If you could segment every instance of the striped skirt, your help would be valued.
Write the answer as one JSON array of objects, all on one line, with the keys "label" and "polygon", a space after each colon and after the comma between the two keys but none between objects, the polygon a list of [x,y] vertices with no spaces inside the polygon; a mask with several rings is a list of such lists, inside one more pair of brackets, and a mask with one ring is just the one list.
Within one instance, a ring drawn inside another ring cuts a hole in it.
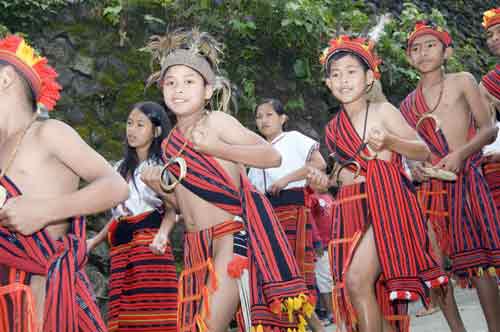
[{"label": "striped skirt", "polygon": [[108,327],[110,332],[118,331],[123,332],[154,332],[173,332],[177,331],[177,282],[176,269],[171,247],[167,246],[164,256],[153,254],[149,246],[160,226],[163,216],[157,211],[144,213],[140,215],[113,220],[108,236],[110,244],[111,272],[109,285],[110,289],[109,293],[110,297],[108,319]]}]

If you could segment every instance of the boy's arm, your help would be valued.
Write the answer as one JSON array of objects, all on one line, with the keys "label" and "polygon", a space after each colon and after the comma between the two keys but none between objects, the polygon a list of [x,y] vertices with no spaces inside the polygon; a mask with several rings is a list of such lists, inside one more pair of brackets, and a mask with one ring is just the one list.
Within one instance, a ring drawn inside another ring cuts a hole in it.
[{"label": "boy's arm", "polygon": [[205,126],[199,126],[193,130],[192,139],[195,149],[221,159],[243,164],[251,167],[260,168],[269,168],[278,167],[281,163],[281,154],[262,138],[242,125],[233,117],[227,114],[220,112],[212,112],[209,117]]},{"label": "boy's arm", "polygon": [[12,230],[25,235],[29,235],[51,224],[56,223],[74,216],[94,214],[108,209],[125,200],[128,196],[128,187],[124,179],[107,163],[105,159],[86,144],[80,137],[73,128],[57,120],[47,120],[41,127],[39,137],[42,146],[46,147],[53,157],[70,169],[90,184],[76,191],[49,198],[37,198],[26,196],[21,196],[10,199],[0,211],[0,223]]},{"label": "boy's arm", "polygon": [[[380,141],[385,142],[382,147],[385,145],[387,149],[396,152],[413,160],[423,161],[428,159],[430,155],[430,151],[426,144],[419,139],[416,133],[405,120],[399,111],[391,103],[383,103],[381,112],[383,121],[383,125],[386,131],[385,138]],[[369,135],[369,143],[371,136],[373,135]]]},{"label": "boy's arm", "polygon": [[307,176],[309,172],[309,167],[313,167],[319,170],[325,171],[326,167],[326,164],[321,154],[317,149],[311,155],[309,159],[304,166],[294,171],[293,171],[279,179],[272,185],[269,191],[273,194],[277,194],[285,187],[292,182],[304,180]]},{"label": "boy's arm", "polygon": [[491,114],[488,109],[487,105],[482,97],[479,89],[474,77],[469,73],[462,73],[458,78],[457,86],[461,87],[465,98],[472,113],[478,129],[475,136],[469,141],[458,151],[460,154],[462,159],[464,160],[473,154],[481,150],[486,145],[492,143],[495,139],[498,131],[492,120]]},{"label": "boy's arm", "polygon": [[64,164],[88,184],[76,191],[48,200],[49,213],[47,219],[51,221],[60,220],[77,215],[88,215],[100,212],[115,206],[128,198],[128,186],[124,179],[115,171],[104,158],[83,141],[74,129],[64,123],[57,121],[51,121],[44,125],[41,138],[55,158]]}]

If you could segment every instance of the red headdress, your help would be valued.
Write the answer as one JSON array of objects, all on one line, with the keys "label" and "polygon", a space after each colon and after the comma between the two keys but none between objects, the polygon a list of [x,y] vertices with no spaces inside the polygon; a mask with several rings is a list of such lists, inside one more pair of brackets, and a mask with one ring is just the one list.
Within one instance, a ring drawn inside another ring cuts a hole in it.
[{"label": "red headdress", "polygon": [[382,63],[375,53],[375,46],[374,42],[368,39],[360,37],[354,37],[346,35],[342,35],[337,38],[332,38],[329,42],[329,46],[325,48],[320,57],[320,62],[323,66],[327,66],[329,59],[335,54],[342,52],[349,52],[358,55],[368,66],[373,72],[376,79],[380,79],[380,74],[379,65]]},{"label": "red headdress", "polygon": [[29,83],[35,97],[37,103],[37,107],[41,110],[49,111],[53,109],[57,101],[60,97],[61,86],[56,81],[57,74],[55,70],[47,64],[47,59],[36,54],[33,48],[28,45],[22,37],[12,35],[0,40],[0,61],[4,61],[17,69]]},{"label": "red headdress", "polygon": [[410,34],[407,41],[407,46],[409,51],[412,44],[417,37],[424,35],[432,35],[439,39],[443,43],[446,48],[452,46],[453,42],[451,35],[445,30],[437,25],[433,22],[429,20],[421,20],[416,22],[413,30]]},{"label": "red headdress", "polygon": [[488,29],[493,26],[499,24],[500,24],[500,8],[494,8],[484,12],[483,17],[483,21],[482,26],[483,24],[484,29]]}]

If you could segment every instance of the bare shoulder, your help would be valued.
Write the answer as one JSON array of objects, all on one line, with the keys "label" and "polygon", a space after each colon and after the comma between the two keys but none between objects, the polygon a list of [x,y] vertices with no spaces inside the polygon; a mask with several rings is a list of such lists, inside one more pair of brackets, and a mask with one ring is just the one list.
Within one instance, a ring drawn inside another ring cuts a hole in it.
[{"label": "bare shoulder", "polygon": [[461,87],[466,88],[473,86],[477,87],[477,82],[474,76],[469,72],[459,72],[455,73],[449,74],[446,75],[446,79],[456,87]]},{"label": "bare shoulder", "polygon": [[374,104],[374,109],[378,115],[382,116],[396,116],[398,112],[397,108],[395,106],[388,102],[382,102]]},{"label": "bare shoulder", "polygon": [[53,119],[49,119],[41,122],[41,123],[36,134],[41,143],[50,151],[60,150],[61,148],[73,146],[73,147],[81,145],[86,144],[74,128],[62,121]]},{"label": "bare shoulder", "polygon": [[211,113],[210,111],[207,121],[207,123],[209,127],[218,131],[225,130],[232,128],[235,126],[239,126],[240,124],[238,120],[229,114],[219,111],[212,111]]}]

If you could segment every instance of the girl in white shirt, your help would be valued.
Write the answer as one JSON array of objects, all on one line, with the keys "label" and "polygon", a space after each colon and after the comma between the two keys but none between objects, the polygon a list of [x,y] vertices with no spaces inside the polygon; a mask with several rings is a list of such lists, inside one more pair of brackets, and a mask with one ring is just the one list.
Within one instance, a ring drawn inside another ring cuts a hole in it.
[{"label": "girl in white shirt", "polygon": [[161,153],[161,143],[171,129],[170,123],[163,107],[153,101],[135,104],[127,119],[125,150],[124,158],[117,163],[116,168],[129,184],[129,198],[112,210],[112,219],[97,236],[87,242],[90,251],[107,237],[110,247],[111,272],[110,279],[108,327],[110,331],[176,331],[177,297],[177,279],[174,258],[167,240],[170,230],[166,219],[175,218],[175,210],[166,208],[162,199],[141,180],[141,172],[145,167],[162,164]]},{"label": "girl in white shirt", "polygon": [[[314,167],[322,170],[326,167],[325,162],[320,153],[318,142],[296,131],[283,131],[287,118],[282,103],[276,99],[266,99],[256,109],[256,122],[257,128],[261,135],[281,153],[282,161],[280,167],[265,169],[250,168],[248,176],[253,185],[259,190],[267,195],[286,234],[309,290],[309,296],[314,300],[316,295],[314,269],[314,255],[312,225],[313,221],[309,210],[306,206],[312,192],[306,189],[306,177],[309,167]],[[309,322],[314,331],[323,331],[322,325],[314,313]]]}]

